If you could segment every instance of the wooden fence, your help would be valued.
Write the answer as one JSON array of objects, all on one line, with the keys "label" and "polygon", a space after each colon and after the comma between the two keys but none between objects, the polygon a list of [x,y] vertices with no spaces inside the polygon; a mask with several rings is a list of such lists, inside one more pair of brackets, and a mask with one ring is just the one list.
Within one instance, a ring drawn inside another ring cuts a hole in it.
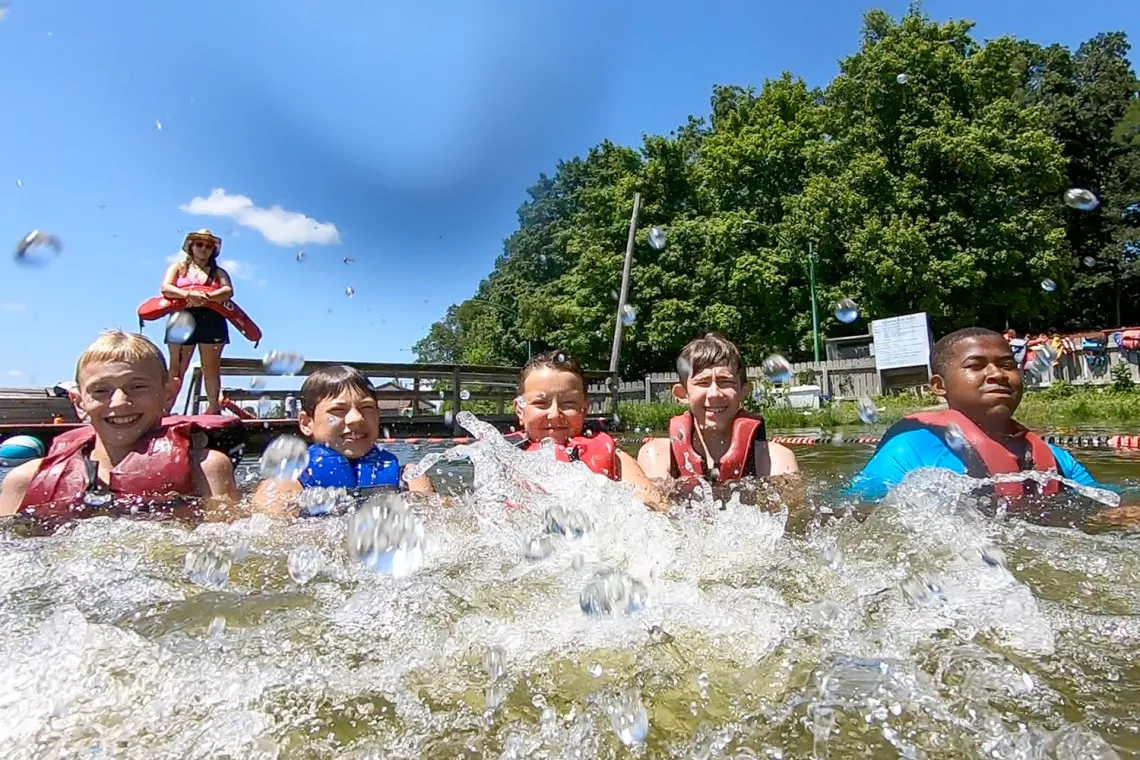
[{"label": "wooden fence", "polygon": [[[874,396],[881,393],[880,377],[872,357],[844,360],[792,363],[792,372],[798,378],[809,372],[816,378],[809,384],[819,384],[822,392],[838,399],[852,399],[864,396]],[[621,403],[646,403],[672,400],[672,386],[680,380],[676,373],[651,373],[640,380],[622,382],[619,386],[618,396]],[[590,385],[591,413],[598,414],[605,412],[610,397],[608,383]],[[746,374],[754,384],[762,379],[763,373],[760,367],[749,367]]]},{"label": "wooden fence", "polygon": [[1031,372],[1025,373],[1026,386],[1031,387],[1048,387],[1056,381],[1063,381],[1076,385],[1106,386],[1113,382],[1112,369],[1118,365],[1128,366],[1133,382],[1140,384],[1140,352],[1123,351],[1113,344],[1105,349],[1106,361],[1096,360],[1096,354],[1082,351],[1066,352],[1054,366],[1052,376],[1040,377]]}]

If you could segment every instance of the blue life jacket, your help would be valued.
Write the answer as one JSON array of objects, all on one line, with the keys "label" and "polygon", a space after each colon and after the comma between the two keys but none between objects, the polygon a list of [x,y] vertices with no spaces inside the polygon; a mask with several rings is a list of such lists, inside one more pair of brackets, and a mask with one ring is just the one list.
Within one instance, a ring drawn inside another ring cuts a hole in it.
[{"label": "blue life jacket", "polygon": [[309,446],[309,463],[298,480],[304,488],[316,487],[358,489],[381,487],[398,487],[400,483],[400,468],[398,460],[394,454],[377,447],[372,448],[364,457],[354,460],[350,460],[328,447],[314,443]]}]

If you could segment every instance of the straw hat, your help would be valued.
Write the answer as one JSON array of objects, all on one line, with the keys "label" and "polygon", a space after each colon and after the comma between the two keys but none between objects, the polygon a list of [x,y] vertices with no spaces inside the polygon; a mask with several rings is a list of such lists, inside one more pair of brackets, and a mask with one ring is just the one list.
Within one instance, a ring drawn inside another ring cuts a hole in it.
[{"label": "straw hat", "polygon": [[203,228],[196,232],[192,232],[186,235],[182,248],[185,253],[190,254],[191,243],[195,240],[208,240],[213,243],[215,250],[215,254],[220,253],[220,248],[222,243],[222,239],[214,235],[207,229]]}]

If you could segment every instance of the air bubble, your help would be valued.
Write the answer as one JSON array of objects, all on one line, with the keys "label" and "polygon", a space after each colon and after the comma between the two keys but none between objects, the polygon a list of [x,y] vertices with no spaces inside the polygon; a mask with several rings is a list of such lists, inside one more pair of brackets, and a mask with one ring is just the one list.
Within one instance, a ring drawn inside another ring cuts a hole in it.
[{"label": "air bubble", "polygon": [[196,325],[194,318],[188,311],[179,311],[171,315],[167,323],[165,337],[165,343],[180,345],[185,344],[193,335]]},{"label": "air bubble", "polygon": [[1091,268],[1096,266],[1097,261],[1094,257],[1090,256],[1085,256],[1083,260],[1084,265]]},{"label": "air bubble", "polygon": [[291,551],[287,559],[287,569],[291,578],[300,585],[304,585],[321,572],[325,564],[324,558],[319,550],[310,546],[300,546]]},{"label": "air bubble", "polygon": [[471,396],[470,390],[464,389],[460,391],[459,398],[463,401],[470,400]]},{"label": "air bubble", "polygon": [[860,420],[866,424],[873,424],[879,421],[879,411],[874,401],[867,397],[862,397],[856,400],[856,407]]},{"label": "air bubble", "polygon": [[636,310],[631,304],[624,304],[621,310],[621,320],[624,326],[631,326],[636,322],[637,316]]},{"label": "air bubble", "polygon": [[909,81],[909,75],[905,73],[899,73],[896,77],[896,82],[901,85],[906,85]]},{"label": "air bubble", "polygon": [[666,239],[665,233],[661,228],[654,226],[649,230],[648,237],[649,245],[656,250],[661,250],[665,247]]},{"label": "air bubble", "polygon": [[361,508],[350,516],[347,535],[350,555],[372,572],[387,574],[399,578],[412,574],[423,566],[424,533],[420,521],[410,510],[401,497],[386,494],[371,499]]},{"label": "air bubble", "polygon": [[260,462],[260,471],[264,479],[272,479],[297,480],[309,463],[308,444],[301,438],[290,435],[282,435],[269,444],[262,455]]},{"label": "air bubble", "polygon": [[1057,289],[1057,285],[1055,281],[1049,278],[1047,278],[1042,280],[1041,287],[1044,291],[1049,292],[1053,292]]},{"label": "air bubble", "polygon": [[287,351],[270,351],[263,359],[263,366],[268,373],[276,375],[295,375],[302,371],[305,361],[303,356],[299,353]]},{"label": "air bubble", "polygon": [[1070,188],[1064,192],[1064,203],[1072,208],[1082,211],[1090,211],[1096,209],[1099,204],[1099,200],[1095,194],[1087,189],[1079,188]]},{"label": "air bubble", "polygon": [[762,371],[764,375],[770,382],[777,383],[788,383],[792,381],[793,377],[791,365],[784,357],[778,354],[772,354],[765,359],[762,364]]},{"label": "air bubble", "polygon": [[305,261],[306,257],[306,253],[303,251],[301,251],[296,254],[296,261],[301,262]]},{"label": "air bubble", "polygon": [[351,298],[353,297],[355,292],[353,288],[350,286],[351,287],[346,287],[345,292],[347,297]]},{"label": "air bubble", "polygon": [[61,252],[62,246],[58,236],[39,230],[33,230],[18,243],[15,252],[16,262],[27,265],[38,265],[46,263]]},{"label": "air bubble", "polygon": [[589,616],[598,617],[622,614],[631,614],[644,608],[649,593],[642,582],[619,570],[603,570],[596,573],[580,594],[580,608]]},{"label": "air bubble", "polygon": [[608,711],[613,729],[624,745],[628,747],[645,743],[649,728],[648,714],[642,702],[638,690],[630,688],[624,691],[608,705]]},{"label": "air bubble", "polygon": [[847,324],[854,322],[859,317],[859,312],[857,304],[848,297],[839,301],[835,306],[834,312],[837,319],[841,322]]},{"label": "air bubble", "polygon": [[226,550],[211,548],[190,550],[185,556],[184,569],[192,582],[205,588],[215,590],[222,588],[226,584],[232,563],[232,556]]}]

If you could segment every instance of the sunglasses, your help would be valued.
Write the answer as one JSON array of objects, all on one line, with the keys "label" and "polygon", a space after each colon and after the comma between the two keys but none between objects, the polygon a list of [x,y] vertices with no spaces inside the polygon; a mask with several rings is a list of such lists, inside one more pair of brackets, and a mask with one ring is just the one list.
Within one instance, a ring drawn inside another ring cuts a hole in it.
[{"label": "sunglasses", "polygon": [[202,248],[211,250],[215,247],[213,243],[208,241],[204,241],[196,240],[197,241],[192,241],[191,246],[193,248]]}]

